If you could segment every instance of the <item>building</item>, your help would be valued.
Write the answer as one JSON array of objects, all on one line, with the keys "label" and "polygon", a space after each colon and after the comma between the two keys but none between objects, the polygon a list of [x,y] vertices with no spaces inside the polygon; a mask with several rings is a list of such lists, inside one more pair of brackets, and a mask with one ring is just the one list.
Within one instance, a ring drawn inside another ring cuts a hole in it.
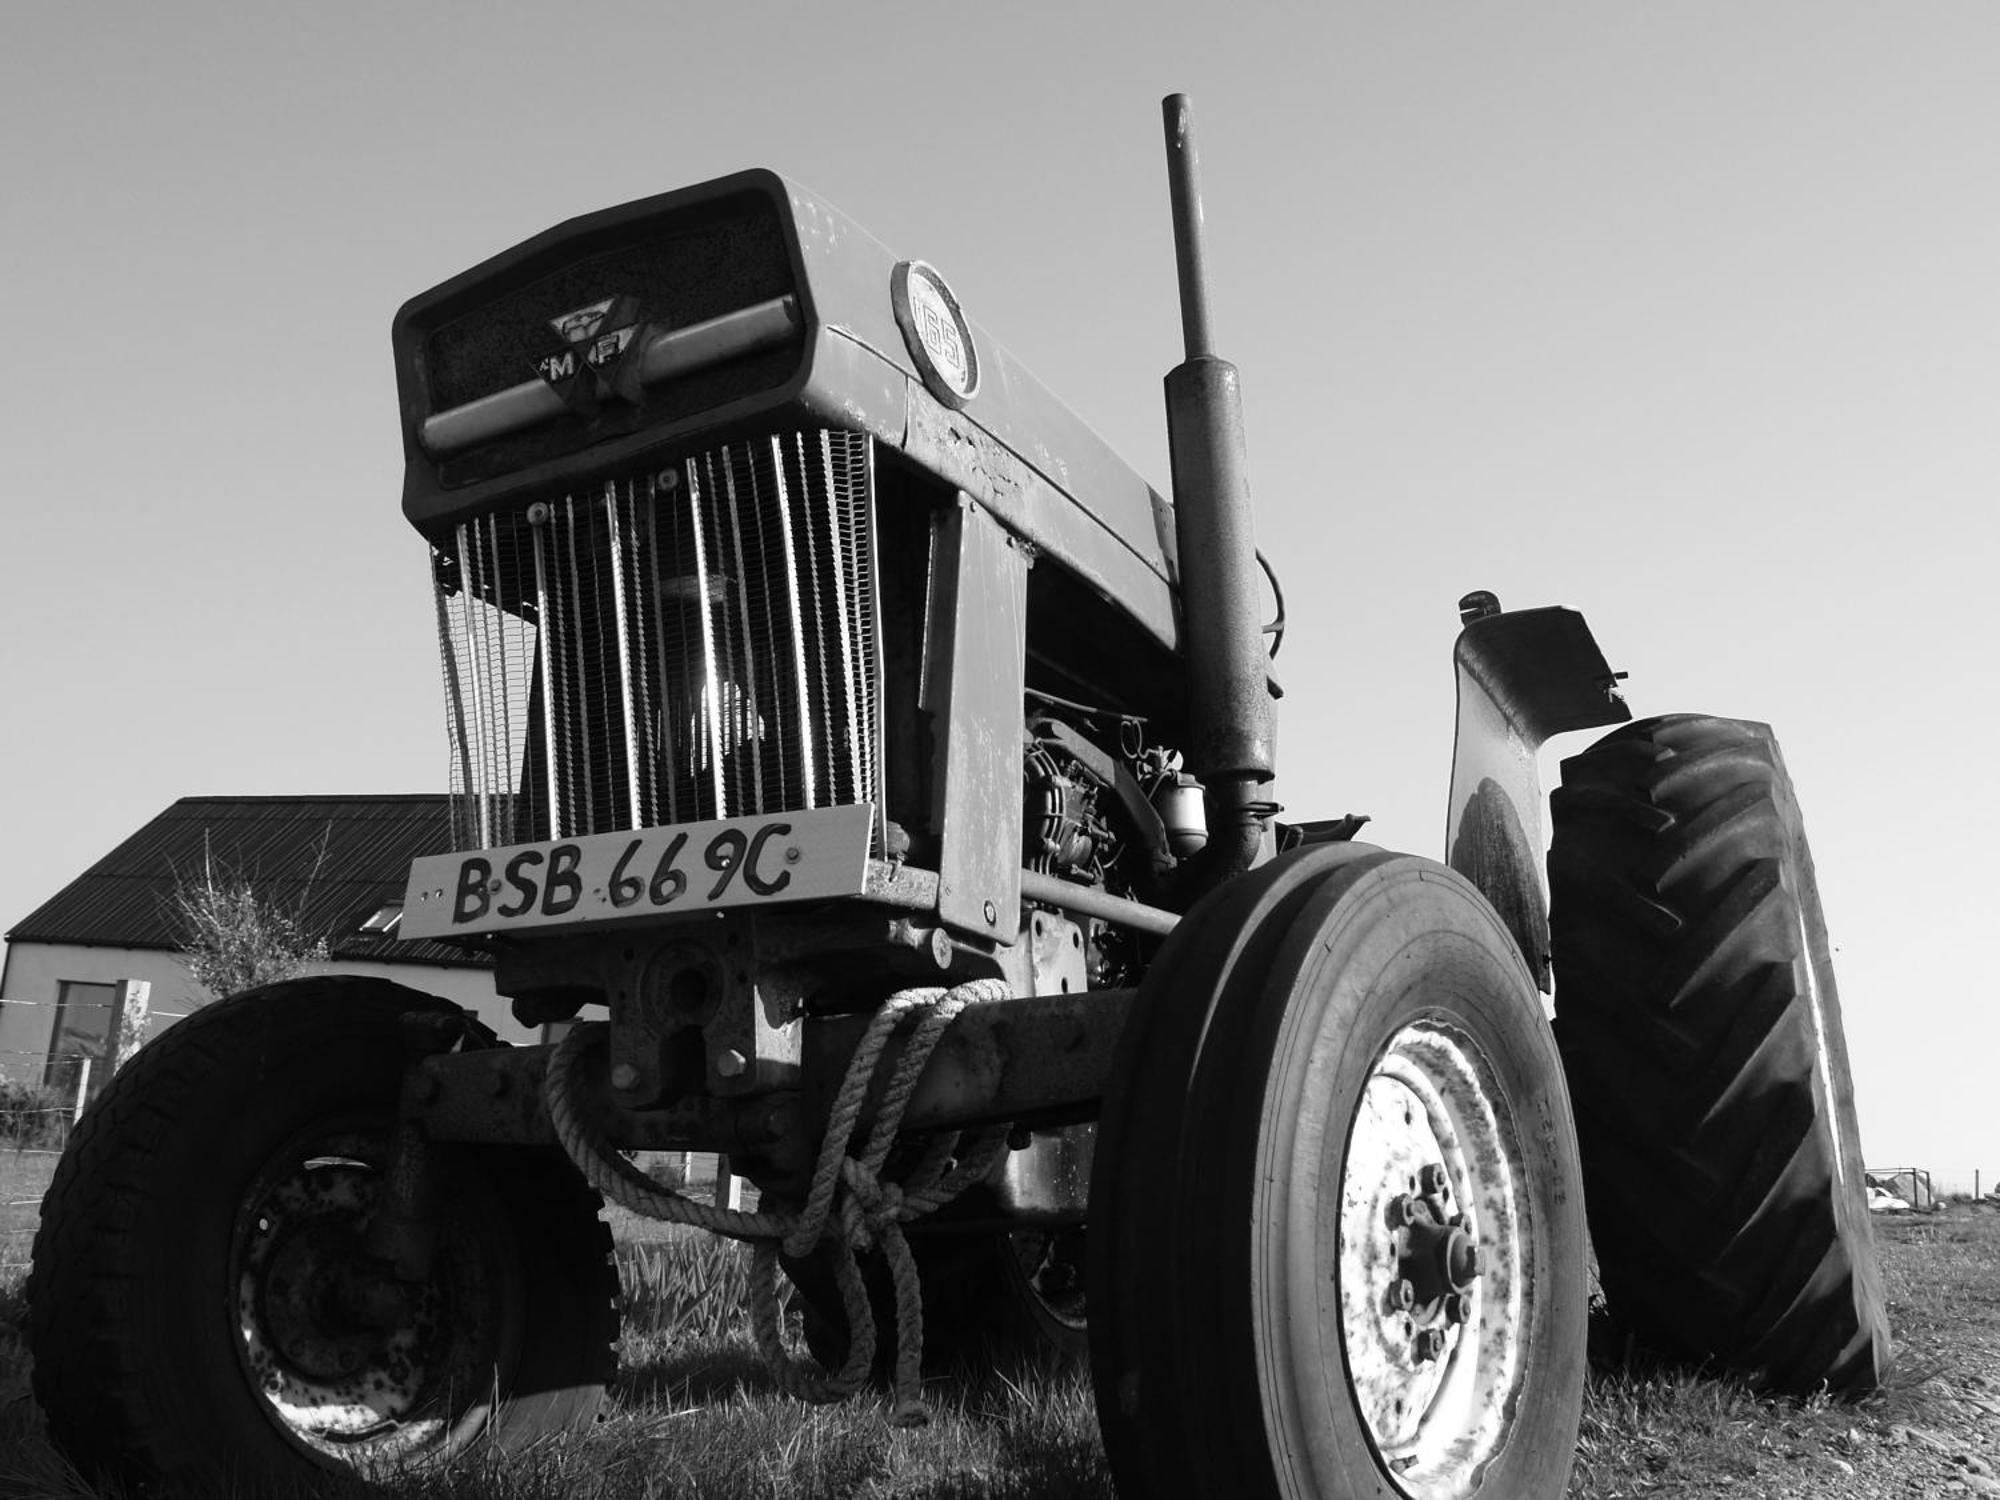
[{"label": "building", "polygon": [[296,917],[307,936],[325,938],[330,957],[314,971],[380,975],[469,1007],[510,1042],[533,1040],[494,990],[491,966],[483,956],[438,943],[396,938],[409,862],[450,848],[449,799],[441,795],[185,798],[174,803],[11,929],[0,979],[0,1081],[54,1086],[70,1097],[93,1091],[106,1074],[104,1051],[123,1013],[145,1011],[147,1040],[212,998],[196,987],[183,960],[172,898],[178,883],[210,869],[224,877],[242,877],[279,910]]}]

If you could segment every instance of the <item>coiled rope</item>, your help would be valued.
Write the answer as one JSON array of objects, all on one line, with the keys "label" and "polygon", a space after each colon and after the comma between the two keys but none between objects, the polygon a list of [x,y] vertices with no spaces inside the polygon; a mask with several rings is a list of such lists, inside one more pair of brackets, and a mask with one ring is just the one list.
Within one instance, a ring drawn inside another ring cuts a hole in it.
[{"label": "coiled rope", "polygon": [[[575,1074],[581,1055],[609,1033],[606,1022],[572,1027],[551,1056],[544,1082],[545,1101],[560,1143],[587,1180],[607,1199],[640,1215],[694,1226],[754,1244],[748,1288],[753,1336],[781,1388],[801,1399],[822,1402],[845,1399],[863,1386],[875,1359],[875,1325],[856,1255],[879,1248],[888,1263],[894,1288],[897,1341],[891,1420],[897,1426],[923,1426],[930,1416],[921,1398],[922,1313],[920,1280],[902,1226],[941,1207],[986,1175],[1006,1147],[1007,1129],[939,1133],[901,1183],[881,1177],[918,1077],[952,1019],[968,1005],[1007,998],[1005,982],[987,978],[947,988],[918,988],[895,993],[875,1012],[846,1070],[804,1203],[751,1212],[721,1208],[668,1189],[638,1169],[607,1142],[585,1114]],[[784,1349],[778,1309],[779,1254],[807,1257],[827,1241],[850,1335],[847,1358],[838,1371],[826,1372],[797,1363]],[[896,1056],[870,1131],[857,1154],[848,1153],[867,1096],[890,1038],[913,1012],[917,1016],[908,1040]]]}]

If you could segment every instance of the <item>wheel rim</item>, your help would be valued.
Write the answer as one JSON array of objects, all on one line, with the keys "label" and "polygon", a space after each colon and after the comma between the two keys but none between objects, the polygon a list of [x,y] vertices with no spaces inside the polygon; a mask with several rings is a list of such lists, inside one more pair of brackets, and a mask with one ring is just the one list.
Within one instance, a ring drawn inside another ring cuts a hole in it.
[{"label": "wheel rim", "polygon": [[1349,1131],[1340,1182],[1337,1263],[1339,1324],[1355,1399],[1370,1441],[1395,1486],[1413,1500],[1436,1500],[1469,1492],[1503,1444],[1524,1376],[1535,1272],[1523,1156],[1514,1122],[1494,1108],[1505,1097],[1485,1052],[1460,1029],[1429,1020],[1396,1031],[1372,1066]]},{"label": "wheel rim", "polygon": [[510,1277],[501,1237],[449,1213],[442,1220],[432,1274],[421,1283],[403,1284],[363,1253],[362,1241],[384,1179],[386,1133],[379,1131],[319,1132],[276,1153],[245,1198],[235,1229],[231,1258],[238,1354],[254,1395],[279,1431],[322,1461],[368,1473],[454,1450],[486,1424],[491,1395],[512,1364],[507,1317]]},{"label": "wheel rim", "polygon": [[1054,1327],[1081,1338],[1087,1327],[1081,1230],[1050,1232],[1025,1229],[1008,1235],[1008,1250],[1018,1294],[1027,1299],[1036,1313]]}]

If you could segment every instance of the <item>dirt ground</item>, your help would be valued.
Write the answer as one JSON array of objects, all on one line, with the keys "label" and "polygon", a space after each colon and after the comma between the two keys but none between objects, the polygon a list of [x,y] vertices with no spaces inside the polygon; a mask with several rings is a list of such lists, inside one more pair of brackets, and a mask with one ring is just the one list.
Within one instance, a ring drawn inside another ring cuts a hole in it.
[{"label": "dirt ground", "polygon": [[1755,1495],[1760,1500],[1913,1500],[1964,1495],[2000,1495],[2000,1210],[1960,1204],[1931,1215],[1881,1215],[1874,1221],[1896,1351],[1883,1391],[1858,1404],[1782,1401],[1728,1394],[1726,1387],[1678,1383],[1659,1393],[1621,1377],[1597,1378],[1586,1413],[1584,1440],[1570,1493],[1574,1500],[1617,1500],[1640,1496],[1700,1500]]}]

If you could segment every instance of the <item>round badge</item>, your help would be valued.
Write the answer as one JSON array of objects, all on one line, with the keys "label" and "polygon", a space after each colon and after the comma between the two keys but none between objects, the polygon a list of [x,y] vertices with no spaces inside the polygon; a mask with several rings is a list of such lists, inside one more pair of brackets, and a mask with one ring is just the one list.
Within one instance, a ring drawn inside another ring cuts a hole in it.
[{"label": "round badge", "polygon": [[949,286],[935,269],[921,261],[906,261],[896,265],[892,278],[892,306],[907,347],[928,390],[943,404],[954,409],[962,408],[977,392],[980,366],[971,328]]}]

